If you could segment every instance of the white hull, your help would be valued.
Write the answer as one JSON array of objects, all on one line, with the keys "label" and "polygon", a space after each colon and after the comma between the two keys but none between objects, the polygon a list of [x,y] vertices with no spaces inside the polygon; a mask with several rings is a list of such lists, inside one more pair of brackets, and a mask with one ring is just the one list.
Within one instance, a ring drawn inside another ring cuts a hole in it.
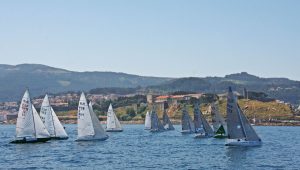
[{"label": "white hull", "polygon": [[76,141],[103,141],[108,139],[109,137],[108,136],[100,138],[99,137],[97,138],[93,136],[88,136],[84,137],[76,139]]},{"label": "white hull", "polygon": [[201,138],[199,139],[204,138],[210,138],[214,136],[203,134],[197,134],[193,137],[196,138]]},{"label": "white hull", "polygon": [[240,140],[236,139],[228,139],[226,144],[224,145],[229,146],[244,146],[248,147],[249,145],[249,147],[254,146],[261,146],[262,144],[262,142],[260,141],[247,141],[243,139],[238,139]]}]

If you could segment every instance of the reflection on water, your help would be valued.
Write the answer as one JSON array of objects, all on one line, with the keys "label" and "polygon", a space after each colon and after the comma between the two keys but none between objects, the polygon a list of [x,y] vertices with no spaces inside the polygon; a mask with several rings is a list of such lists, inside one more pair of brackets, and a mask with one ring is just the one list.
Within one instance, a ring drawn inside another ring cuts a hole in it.
[{"label": "reflection on water", "polygon": [[226,157],[227,155],[228,160],[227,164],[229,168],[236,169],[243,167],[243,163],[247,161],[247,151],[251,150],[249,149],[251,148],[243,147],[228,147],[226,153]]}]

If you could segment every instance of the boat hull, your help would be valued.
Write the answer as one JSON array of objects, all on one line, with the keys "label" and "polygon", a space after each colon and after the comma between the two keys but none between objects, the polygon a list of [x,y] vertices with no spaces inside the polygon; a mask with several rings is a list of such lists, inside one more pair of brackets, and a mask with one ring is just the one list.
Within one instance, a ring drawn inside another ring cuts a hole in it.
[{"label": "boat hull", "polygon": [[78,142],[83,141],[104,141],[108,139],[109,137],[108,136],[101,138],[96,138],[93,136],[87,136],[87,137],[75,139],[77,140],[74,140]]},{"label": "boat hull", "polygon": [[229,139],[225,145],[226,146],[243,146],[248,147],[261,146],[262,144],[262,142],[260,141],[253,141],[239,140],[233,139],[235,140],[230,139],[230,141]]},{"label": "boat hull", "polygon": [[123,129],[107,129],[106,132],[123,132]]},{"label": "boat hull", "polygon": [[158,133],[166,131],[164,130],[160,130],[154,129],[156,130],[151,129],[153,130],[150,130],[150,132],[154,133]]},{"label": "boat hull", "polygon": [[51,140],[66,140],[70,137],[51,137]]},{"label": "boat hull", "polygon": [[24,138],[22,139],[17,139],[10,142],[10,143],[15,144],[19,144],[34,143],[44,143],[50,140],[52,138],[37,138],[33,139],[35,138],[29,139]]},{"label": "boat hull", "polygon": [[205,138],[209,138],[213,137],[208,135],[202,134],[197,134],[193,137],[197,139]]}]

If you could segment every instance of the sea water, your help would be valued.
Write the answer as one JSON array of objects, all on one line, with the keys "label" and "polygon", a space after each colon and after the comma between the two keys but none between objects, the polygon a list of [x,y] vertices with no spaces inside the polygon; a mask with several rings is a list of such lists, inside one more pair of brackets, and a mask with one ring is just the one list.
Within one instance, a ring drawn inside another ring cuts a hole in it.
[{"label": "sea water", "polygon": [[157,133],[153,133],[144,130],[143,125],[124,125],[124,132],[118,133],[109,133],[110,138],[106,141],[75,142],[77,131],[77,125],[66,125],[66,130],[70,138],[62,141],[56,140],[38,144],[8,144],[15,134],[15,125],[0,125],[0,169],[8,169],[12,168],[19,169],[80,169],[163,169],[235,169],[239,170],[252,169],[300,169],[300,127],[254,127],[263,141],[262,147],[232,147],[224,146],[226,140],[222,139],[196,139],[191,135],[181,135],[180,130],[181,126],[175,126],[176,130],[167,132]]}]

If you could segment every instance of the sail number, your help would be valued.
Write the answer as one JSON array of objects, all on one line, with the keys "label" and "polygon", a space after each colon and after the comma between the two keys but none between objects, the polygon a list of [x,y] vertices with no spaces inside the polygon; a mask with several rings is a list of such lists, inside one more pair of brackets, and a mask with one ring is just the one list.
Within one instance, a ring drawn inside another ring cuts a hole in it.
[{"label": "sail number", "polygon": [[21,105],[22,111],[22,117],[25,117],[26,112],[28,112],[29,108],[29,104],[28,100],[25,100],[25,98],[22,102],[22,107]]}]

